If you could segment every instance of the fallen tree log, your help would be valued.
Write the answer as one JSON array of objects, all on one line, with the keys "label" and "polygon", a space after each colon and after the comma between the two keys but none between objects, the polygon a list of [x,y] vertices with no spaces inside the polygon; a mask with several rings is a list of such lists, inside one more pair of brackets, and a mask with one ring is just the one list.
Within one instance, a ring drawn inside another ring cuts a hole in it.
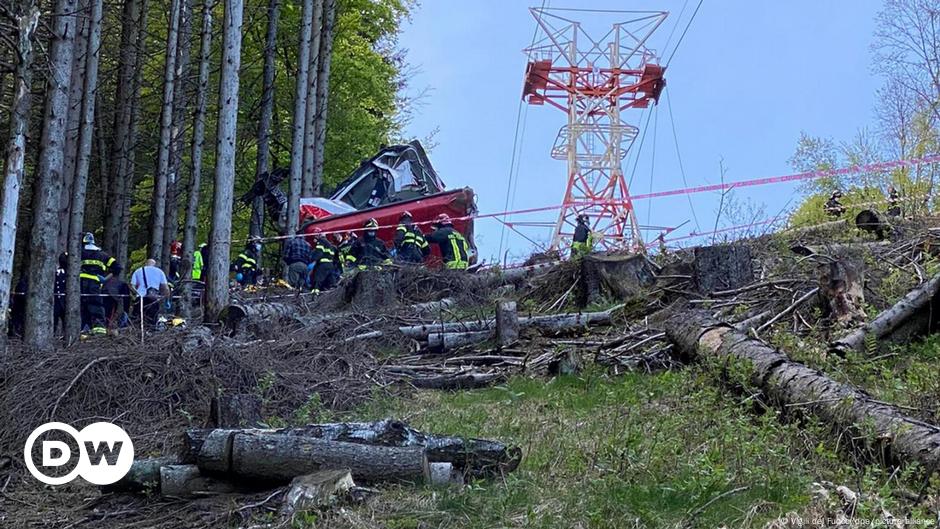
[{"label": "fallen tree log", "polygon": [[115,483],[108,485],[100,486],[101,492],[118,492],[152,490],[159,490],[161,476],[160,471],[161,467],[168,465],[176,464],[178,458],[172,457],[156,457],[154,458],[141,458],[135,459],[129,471],[122,479]]},{"label": "fallen tree log", "polygon": [[[614,312],[623,306],[619,305],[606,311],[581,313],[569,313],[522,317],[518,317],[518,324],[520,328],[533,327],[544,330],[560,331],[588,325],[609,323]],[[491,331],[495,333],[495,319],[485,319],[455,322],[445,322],[399,327],[399,331],[406,336],[415,339],[425,339],[434,334],[471,333],[476,332]]]},{"label": "fallen tree log", "polygon": [[432,333],[428,335],[428,346],[434,350],[449,350],[469,345],[480,343],[494,338],[496,334],[495,329],[471,332]]},{"label": "fallen tree log", "polygon": [[445,298],[438,301],[428,302],[411,305],[411,309],[417,313],[422,314],[432,314],[436,315],[443,311],[452,307],[457,303],[453,298]]},{"label": "fallen tree log", "polygon": [[721,370],[743,368],[744,376],[736,380],[745,385],[748,391],[761,391],[771,404],[786,410],[810,414],[841,431],[849,431],[853,437],[866,440],[869,446],[885,456],[882,463],[917,463],[929,470],[940,468],[940,427],[922,422],[906,415],[898,408],[871,400],[867,394],[852,386],[835,381],[818,371],[791,360],[783,353],[758,340],[749,338],[729,325],[718,322],[702,311],[677,311],[664,321],[668,336],[686,357],[712,360]]},{"label": "fallen tree log", "polygon": [[829,345],[831,351],[840,354],[850,351],[863,352],[866,348],[866,341],[871,340],[879,341],[886,340],[894,341],[895,334],[901,335],[901,339],[906,339],[919,332],[929,331],[938,320],[934,310],[930,310],[940,290],[940,273],[918,287],[912,290],[893,306],[880,314],[872,321],[855,329]]},{"label": "fallen tree log", "polygon": [[261,302],[259,303],[234,303],[223,309],[220,319],[225,322],[228,328],[235,331],[241,330],[246,325],[254,323],[271,325],[272,321],[298,320],[301,315],[297,306],[291,304],[274,302]]},{"label": "fallen tree log", "polygon": [[234,492],[240,489],[230,482],[201,474],[196,465],[165,465],[160,468],[160,491],[162,496],[172,498],[189,498]]},{"label": "fallen tree log", "polygon": [[361,444],[326,440],[314,437],[287,435],[261,431],[216,429],[208,435],[198,455],[196,463],[201,471],[271,482],[287,482],[297,476],[322,470],[348,468],[354,479],[369,482],[402,482],[423,483],[428,481],[430,474],[425,448],[419,446],[395,447]]},{"label": "fallen tree log", "polygon": [[[520,449],[497,441],[483,439],[463,438],[421,432],[400,421],[387,419],[381,421],[314,424],[301,427],[275,430],[244,430],[317,438],[333,441],[395,447],[417,446],[425,448],[430,462],[450,462],[460,471],[479,476],[490,474],[513,471],[521,461],[522,453]],[[185,432],[183,438],[183,451],[179,461],[194,464],[213,429],[190,429]]]},{"label": "fallen tree log", "polygon": [[432,389],[450,391],[476,389],[487,387],[505,380],[505,375],[497,373],[490,374],[468,373],[463,374],[447,375],[436,376],[418,377],[406,379],[408,383],[417,388],[424,389]]}]

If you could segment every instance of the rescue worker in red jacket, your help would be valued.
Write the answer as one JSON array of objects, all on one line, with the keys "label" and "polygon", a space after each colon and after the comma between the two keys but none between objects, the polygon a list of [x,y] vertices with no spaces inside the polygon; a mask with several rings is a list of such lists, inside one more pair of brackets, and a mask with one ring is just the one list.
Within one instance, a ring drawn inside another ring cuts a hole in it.
[{"label": "rescue worker in red jacket", "polygon": [[426,238],[429,242],[437,244],[440,250],[445,268],[453,270],[464,270],[468,268],[469,264],[469,244],[463,235],[453,227],[452,219],[446,214],[440,214],[435,221],[434,226],[437,228]]},{"label": "rescue worker in red jacket", "polygon": [[412,214],[406,210],[400,217],[399,224],[396,229],[396,235],[394,241],[396,252],[396,256],[399,261],[406,263],[422,263],[430,252],[430,248],[420,228],[414,224]]}]

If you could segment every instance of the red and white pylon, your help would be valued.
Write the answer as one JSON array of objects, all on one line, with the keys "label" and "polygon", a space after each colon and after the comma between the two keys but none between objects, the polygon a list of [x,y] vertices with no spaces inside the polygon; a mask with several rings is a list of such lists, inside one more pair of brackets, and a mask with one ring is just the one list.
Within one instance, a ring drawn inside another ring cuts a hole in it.
[{"label": "red and white pylon", "polygon": [[524,100],[533,105],[549,104],[567,113],[568,122],[559,133],[552,149],[553,158],[567,161],[567,186],[551,244],[552,249],[559,249],[569,244],[577,215],[588,214],[594,231],[601,235],[600,244],[608,249],[627,248],[641,251],[645,248],[621,165],[638,134],[638,128],[622,120],[621,112],[633,108],[647,108],[651,101],[656,102],[665,84],[664,67],[659,65],[657,56],[647,45],[648,39],[662,24],[669,13],[655,12],[607,11],[604,16],[623,16],[624,20],[613,24],[605,35],[597,40],[584,30],[582,23],[562,16],[570,13],[593,14],[591,10],[564,10],[531,8],[531,12],[544,36],[525,51],[529,57],[523,93]]}]

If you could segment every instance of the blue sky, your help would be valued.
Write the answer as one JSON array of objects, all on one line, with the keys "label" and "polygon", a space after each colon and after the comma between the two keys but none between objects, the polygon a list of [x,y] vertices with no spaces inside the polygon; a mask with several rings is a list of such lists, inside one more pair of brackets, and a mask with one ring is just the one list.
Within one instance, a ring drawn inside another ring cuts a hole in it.
[{"label": "blue sky", "polygon": [[[719,161],[723,161],[728,181],[792,173],[787,164],[801,131],[849,141],[860,127],[872,127],[876,91],[882,81],[870,71],[874,18],[882,3],[873,0],[845,1],[806,0],[737,2],[705,0],[666,73],[678,144],[689,185],[720,182]],[[509,0],[424,0],[401,35],[400,45],[408,50],[409,62],[421,70],[410,81],[413,90],[431,88],[405,134],[420,138],[439,127],[431,160],[449,187],[471,186],[476,190],[481,213],[502,211],[506,198],[516,120],[526,59],[521,50],[530,44],[536,23],[527,9],[542,2]],[[524,110],[526,127],[522,142],[517,190],[510,210],[559,204],[565,189],[565,162],[552,160],[548,153],[566,115],[550,106],[532,106]],[[662,98],[651,118],[631,188],[632,194],[683,187],[666,100]],[[670,16],[653,39],[653,47],[663,46],[675,23],[680,25],[665,54],[669,53],[698,1],[690,0],[680,19],[685,0],[568,2],[547,1],[549,7],[670,11]],[[637,214],[642,224],[676,225],[694,217],[687,197],[677,197],[637,203]],[[767,218],[798,201],[794,185],[780,184],[735,191],[735,199],[764,206]],[[476,240],[483,258],[492,259],[498,254],[502,225],[494,219],[479,219],[476,224]],[[694,208],[703,232],[713,228],[720,195],[693,194]],[[526,257],[533,249],[531,242],[508,232],[509,261]],[[548,229],[529,229],[525,232],[536,241],[548,242]],[[635,109],[627,120],[642,128],[647,117]],[[515,220],[555,220],[554,211]],[[692,221],[675,235],[685,235],[696,228]],[[633,172],[632,162],[623,168],[628,180]],[[730,219],[721,218],[721,226],[733,223]]]}]

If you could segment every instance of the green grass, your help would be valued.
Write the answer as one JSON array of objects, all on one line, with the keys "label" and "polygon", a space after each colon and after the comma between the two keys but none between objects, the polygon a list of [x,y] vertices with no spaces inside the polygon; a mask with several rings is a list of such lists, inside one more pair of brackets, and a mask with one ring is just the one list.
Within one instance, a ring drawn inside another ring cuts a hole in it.
[{"label": "green grass", "polygon": [[[768,520],[808,504],[811,482],[851,474],[843,462],[815,437],[795,425],[782,423],[774,413],[754,414],[750,403],[717,390],[712,381],[695,368],[656,375],[636,374],[613,379],[596,372],[550,380],[517,378],[500,387],[460,393],[421,392],[407,397],[378,399],[349,417],[359,420],[398,417],[423,430],[472,437],[495,438],[520,445],[525,453],[521,467],[501,480],[475,482],[463,488],[437,489],[394,488],[385,490],[377,504],[352,509],[350,514],[387,527],[443,527],[466,528],[515,527],[716,527],[722,523],[732,527],[762,527]],[[334,518],[328,526],[344,525]]]}]

